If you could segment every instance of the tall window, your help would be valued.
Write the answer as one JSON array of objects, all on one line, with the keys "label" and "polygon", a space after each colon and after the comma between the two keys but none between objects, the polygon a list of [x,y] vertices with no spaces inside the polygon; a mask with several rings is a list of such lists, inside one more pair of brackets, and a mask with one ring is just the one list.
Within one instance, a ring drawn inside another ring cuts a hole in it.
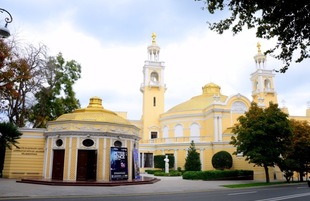
[{"label": "tall window", "polygon": [[156,131],[152,131],[151,134],[151,139],[154,139],[158,137],[158,132]]},{"label": "tall window", "polygon": [[174,133],[175,137],[183,137],[183,126],[180,124],[179,124],[175,126]]},{"label": "tall window", "polygon": [[191,139],[189,140],[195,140],[193,141],[197,142],[199,141],[200,131],[199,125],[197,123],[193,123],[190,127],[190,133]]},{"label": "tall window", "polygon": [[153,105],[155,108],[156,104],[156,97],[153,97]]},{"label": "tall window", "polygon": [[163,138],[168,138],[168,127],[166,126],[164,126],[163,131]]},{"label": "tall window", "polygon": [[[140,167],[151,168],[153,167],[153,153],[143,153],[145,154],[140,153],[140,163],[141,161]],[[142,157],[142,156],[144,156],[143,160]],[[143,162],[143,167],[142,165]]]}]

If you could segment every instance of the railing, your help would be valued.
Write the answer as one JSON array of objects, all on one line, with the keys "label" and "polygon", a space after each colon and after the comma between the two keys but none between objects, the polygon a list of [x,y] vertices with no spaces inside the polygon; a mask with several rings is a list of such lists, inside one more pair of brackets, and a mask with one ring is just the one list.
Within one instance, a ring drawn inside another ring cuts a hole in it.
[{"label": "railing", "polygon": [[184,143],[191,142],[192,140],[196,143],[197,142],[210,142],[211,137],[204,136],[200,136],[194,137],[190,136],[192,137],[181,137],[163,138],[157,138],[145,140],[140,140],[140,143],[145,144],[156,144],[173,143]]}]

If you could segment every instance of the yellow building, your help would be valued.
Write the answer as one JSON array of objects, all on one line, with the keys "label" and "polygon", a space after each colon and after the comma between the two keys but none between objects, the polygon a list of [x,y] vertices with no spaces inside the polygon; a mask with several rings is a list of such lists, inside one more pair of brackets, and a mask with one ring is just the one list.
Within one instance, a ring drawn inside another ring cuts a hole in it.
[{"label": "yellow building", "polygon": [[[143,78],[140,90],[143,95],[142,116],[140,120],[126,120],[126,113],[117,113],[104,109],[102,105],[102,100],[98,97],[91,98],[89,106],[61,116],[54,121],[48,123],[47,129],[20,129],[23,134],[19,142],[20,149],[7,150],[5,158],[3,176],[8,178],[37,177],[48,179],[71,181],[83,181],[87,180],[106,181],[117,179],[123,179],[130,180],[136,178],[139,166],[142,173],[145,169],[154,168],[153,160],[155,155],[173,155],[175,160],[174,169],[180,168],[184,169],[185,160],[190,143],[194,139],[196,148],[200,155],[202,170],[213,170],[211,160],[214,154],[220,151],[225,150],[232,154],[236,148],[229,144],[232,135],[231,127],[237,122],[237,118],[249,109],[252,100],[257,102],[260,107],[267,107],[270,101],[277,103],[277,95],[274,80],[275,75],[272,70],[265,69],[266,57],[262,52],[258,43],[258,52],[254,57],[256,69],[251,75],[252,93],[251,100],[240,93],[228,96],[221,93],[221,87],[213,83],[209,83],[202,87],[202,92],[186,101],[164,111],[166,85],[164,77],[165,63],[159,60],[160,48],[156,42],[156,34],[152,33],[152,44],[146,48],[148,56],[143,67]],[[265,177],[263,168],[257,167],[245,161],[243,156],[233,155],[233,169],[254,169],[254,179],[261,179]],[[118,167],[122,168],[121,164],[125,159],[126,171],[113,172],[114,156],[119,163]],[[277,167],[269,171],[271,180],[282,178],[282,174]],[[310,109],[306,109],[306,116],[290,118],[310,121]],[[288,113],[287,107],[282,110]]]},{"label": "yellow building", "polygon": [[13,147],[12,150],[7,150],[4,165],[3,176],[7,178],[30,178],[37,177],[47,179],[69,181],[99,181],[122,180],[131,180],[135,178],[138,165],[138,154],[139,128],[133,125],[126,119],[109,110],[104,109],[102,105],[102,100],[98,97],[92,97],[87,108],[78,109],[71,113],[62,115],[54,121],[48,123],[47,129],[19,129],[23,134],[19,142],[19,149]]},{"label": "yellow building", "polygon": [[[189,99],[189,100],[175,106],[164,113],[164,94],[166,90],[166,86],[164,78],[165,63],[159,60],[160,47],[156,44],[156,35],[152,34],[152,44],[147,47],[148,54],[148,58],[143,68],[144,79],[140,89],[143,94],[143,114],[141,122],[132,122],[141,127],[140,136],[140,163],[141,171],[150,168],[154,168],[153,159],[154,155],[163,155],[172,154],[175,160],[174,169],[180,168],[184,169],[185,160],[189,146],[191,141],[194,140],[196,148],[199,153],[202,166],[202,170],[210,170],[214,169],[211,162],[212,156],[219,151],[225,150],[232,154],[236,149],[230,143],[232,134],[231,127],[237,122],[237,118],[250,108],[251,101],[257,102],[260,107],[268,107],[270,102],[277,103],[277,95],[274,83],[274,72],[265,68],[266,57],[261,51],[259,42],[257,45],[258,51],[254,58],[256,69],[251,75],[252,91],[252,100],[240,94],[228,96],[222,94],[220,86],[213,83],[209,83],[202,87],[202,93]],[[254,179],[262,179],[265,177],[263,168],[258,167],[254,167],[254,164],[250,164],[241,156],[233,156],[233,169],[250,169],[254,170]],[[279,169],[275,168],[270,171],[270,177],[275,179],[282,178],[282,174]],[[307,109],[307,115],[303,117],[290,117],[297,119],[310,120],[310,109]],[[286,107],[282,110],[288,112]]]}]

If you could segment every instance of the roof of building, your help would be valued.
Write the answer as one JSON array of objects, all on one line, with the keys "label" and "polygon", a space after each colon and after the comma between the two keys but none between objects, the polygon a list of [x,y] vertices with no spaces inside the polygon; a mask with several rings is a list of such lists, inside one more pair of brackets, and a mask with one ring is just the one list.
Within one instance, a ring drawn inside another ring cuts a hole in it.
[{"label": "roof of building", "polygon": [[221,94],[220,90],[220,86],[217,85],[211,82],[202,87],[202,94],[197,96],[192,97],[191,99],[187,101],[177,105],[169,110],[168,109],[167,113],[171,113],[180,112],[191,110],[201,110],[206,108],[211,105],[216,101],[221,102],[225,102],[227,98],[227,96]]},{"label": "roof of building", "polygon": [[112,123],[130,125],[132,124],[126,119],[109,110],[104,109],[102,105],[102,99],[96,96],[91,98],[90,99],[89,105],[85,108],[77,109],[71,113],[65,114],[62,115],[55,120],[56,122],[59,121],[73,120],[78,121],[84,121],[99,122]]}]

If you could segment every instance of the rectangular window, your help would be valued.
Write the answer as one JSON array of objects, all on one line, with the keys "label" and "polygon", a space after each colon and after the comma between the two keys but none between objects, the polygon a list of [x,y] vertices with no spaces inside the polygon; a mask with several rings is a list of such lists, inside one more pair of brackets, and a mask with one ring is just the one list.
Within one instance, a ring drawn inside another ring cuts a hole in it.
[{"label": "rectangular window", "polygon": [[[140,153],[140,167],[151,168],[153,167],[153,153],[143,153],[145,154]],[[142,156],[144,156],[143,160],[141,160],[142,158]],[[143,167],[142,165],[143,162]]]},{"label": "rectangular window", "polygon": [[153,105],[155,108],[156,104],[156,97],[153,97]]},{"label": "rectangular window", "polygon": [[153,131],[152,133],[151,131],[151,139],[153,139],[157,138],[158,134],[158,133]]}]

